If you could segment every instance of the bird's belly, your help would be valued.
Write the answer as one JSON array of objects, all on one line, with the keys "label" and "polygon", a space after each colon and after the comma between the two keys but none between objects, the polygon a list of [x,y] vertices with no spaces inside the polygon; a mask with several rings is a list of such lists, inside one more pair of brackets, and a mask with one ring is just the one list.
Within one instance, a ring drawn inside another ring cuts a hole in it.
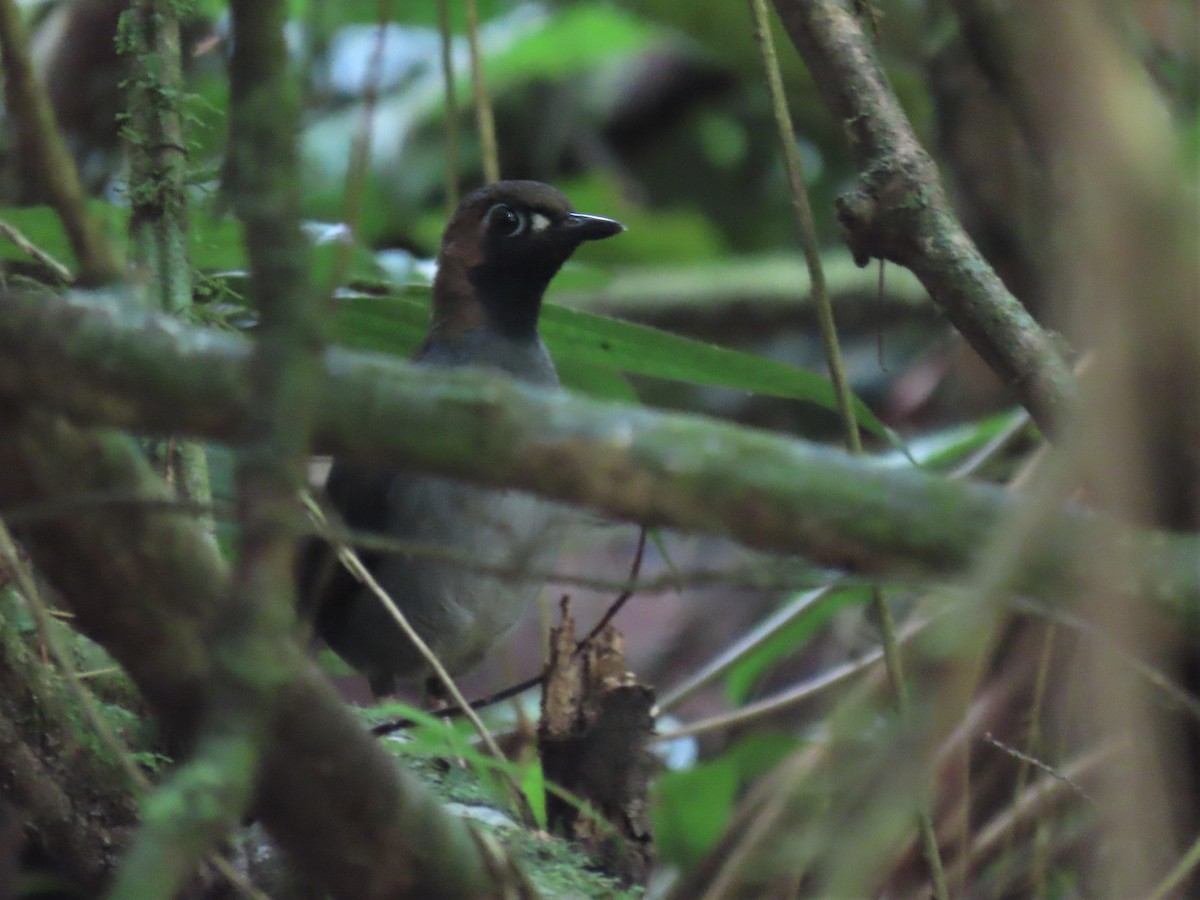
[{"label": "bird's belly", "polygon": [[[515,626],[534,601],[541,581],[537,576],[554,565],[569,513],[564,507],[514,491],[487,491],[439,478],[399,477],[392,483],[387,504],[391,512],[388,535],[415,545],[410,553],[387,556],[376,569],[376,578],[451,673],[463,672],[478,663],[495,642]],[[355,647],[333,648],[358,667],[410,680],[428,673],[427,665],[384,608],[373,597],[356,604]]]}]

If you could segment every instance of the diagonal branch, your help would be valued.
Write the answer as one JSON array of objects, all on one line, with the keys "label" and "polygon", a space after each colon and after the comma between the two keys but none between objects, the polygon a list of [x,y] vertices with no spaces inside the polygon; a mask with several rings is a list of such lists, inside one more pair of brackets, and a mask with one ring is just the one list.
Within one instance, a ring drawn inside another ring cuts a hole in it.
[{"label": "diagonal branch", "polygon": [[15,0],[0,0],[0,58],[3,62],[5,102],[17,123],[25,155],[41,190],[45,191],[63,226],[79,264],[81,283],[96,285],[120,281],[123,272],[121,262],[96,221],[88,214],[77,168],[57,123],[45,90],[35,70],[20,10]]},{"label": "diagonal branch", "polygon": [[954,215],[942,189],[936,165],[920,145],[877,60],[870,40],[845,0],[773,0],[781,21],[812,75],[827,107],[844,125],[849,149],[861,174],[858,186],[839,199],[838,215],[855,258],[863,266],[872,258],[888,259],[907,267],[918,277],[934,301],[992,369],[1010,385],[1044,431],[1050,432],[1073,401],[1076,386],[1056,337],[1041,327],[1012,295],[981,255]]}]

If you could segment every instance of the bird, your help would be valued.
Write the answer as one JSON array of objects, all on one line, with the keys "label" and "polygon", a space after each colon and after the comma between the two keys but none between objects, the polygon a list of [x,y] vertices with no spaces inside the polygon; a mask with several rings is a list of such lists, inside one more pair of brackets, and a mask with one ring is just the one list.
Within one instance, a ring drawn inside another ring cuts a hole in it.
[{"label": "bird", "polygon": [[[430,328],[412,361],[430,367],[482,367],[546,389],[560,386],[555,366],[538,332],[539,313],[548,284],[581,243],[614,237],[626,228],[614,219],[575,212],[564,193],[537,181],[509,180],[492,183],[466,196],[452,215],[442,237],[433,286]],[[325,487],[325,504],[351,529],[442,548],[484,564],[517,572],[552,567],[569,517],[565,507],[518,491],[484,489],[441,477],[381,469],[334,458]],[[531,607],[541,585],[526,579],[505,578],[428,555],[363,552],[360,559],[452,675],[471,670]],[[331,649],[366,676],[376,697],[395,693],[398,683],[424,683],[431,694],[438,694],[427,663],[375,595],[339,564],[329,544],[314,537],[300,552],[297,575],[301,614]]]}]

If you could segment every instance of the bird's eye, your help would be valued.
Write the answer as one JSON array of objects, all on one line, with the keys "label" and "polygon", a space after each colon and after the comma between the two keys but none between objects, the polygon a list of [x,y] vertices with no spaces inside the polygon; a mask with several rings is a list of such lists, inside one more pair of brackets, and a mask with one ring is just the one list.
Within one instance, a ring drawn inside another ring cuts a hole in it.
[{"label": "bird's eye", "polygon": [[515,236],[525,229],[526,220],[524,215],[506,204],[497,204],[490,209],[487,216],[490,230],[502,236]]}]

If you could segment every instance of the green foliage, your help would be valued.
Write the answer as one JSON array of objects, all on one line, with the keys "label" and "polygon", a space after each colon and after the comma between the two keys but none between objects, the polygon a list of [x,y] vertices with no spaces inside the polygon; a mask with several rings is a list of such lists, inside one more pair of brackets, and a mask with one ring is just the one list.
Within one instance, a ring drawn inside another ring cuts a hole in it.
[{"label": "green foliage", "polygon": [[610,65],[627,55],[646,48],[657,32],[647,23],[607,3],[585,2],[570,5],[554,11],[542,25],[514,42],[511,46],[491,54],[486,64],[490,89],[501,91],[515,83],[536,79],[560,79],[600,65]]},{"label": "green foliage", "polygon": [[[543,312],[541,331],[567,386],[603,397],[628,400],[631,391],[614,374],[626,373],[748,391],[809,402],[828,409],[837,408],[833,390],[828,378],[787,364],[715,346],[645,326],[548,304]],[[338,304],[336,332],[338,341],[349,346],[402,356],[411,355],[424,335],[428,321],[428,303],[414,291],[399,296],[377,297],[360,295],[343,297]],[[858,409],[862,425],[879,434],[885,430],[872,413],[860,402]]]},{"label": "green foliage", "polygon": [[696,866],[726,830],[739,792],[743,787],[769,770],[799,745],[795,736],[764,730],[743,738],[715,759],[695,765],[690,769],[666,773],[654,783],[652,799],[653,830],[663,859],[686,869]]},{"label": "green foliage", "polygon": [[423,710],[404,703],[389,703],[371,709],[368,713],[368,720],[389,721],[401,717],[416,724],[404,733],[405,740],[397,748],[406,758],[430,761],[450,759],[461,760],[471,771],[482,792],[472,798],[459,794],[459,802],[479,802],[507,805],[509,799],[505,784],[515,784],[528,791],[526,799],[531,809],[542,813],[541,826],[545,826],[545,783],[540,771],[540,761],[535,758],[525,761],[499,761],[472,740],[474,733],[471,724],[464,719],[450,720],[436,717]]}]

